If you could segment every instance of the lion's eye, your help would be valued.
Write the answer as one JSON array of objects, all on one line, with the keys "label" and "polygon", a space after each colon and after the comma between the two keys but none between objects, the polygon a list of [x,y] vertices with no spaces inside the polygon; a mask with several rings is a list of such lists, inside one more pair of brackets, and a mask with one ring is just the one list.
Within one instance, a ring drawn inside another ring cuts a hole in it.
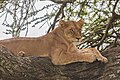
[{"label": "lion's eye", "polygon": [[74,34],[74,30],[72,29],[70,29],[70,33],[73,34]]},{"label": "lion's eye", "polygon": [[72,32],[74,32],[74,30],[72,29],[69,30]]}]

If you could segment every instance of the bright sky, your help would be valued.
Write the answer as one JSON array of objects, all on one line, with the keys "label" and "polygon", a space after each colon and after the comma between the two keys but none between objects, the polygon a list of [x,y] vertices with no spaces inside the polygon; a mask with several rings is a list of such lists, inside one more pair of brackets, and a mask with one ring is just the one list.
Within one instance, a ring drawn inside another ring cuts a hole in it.
[{"label": "bright sky", "polygon": [[[47,31],[49,27],[47,26],[49,25],[45,25],[40,29],[39,30],[40,25],[41,25],[43,24],[39,24],[39,25],[33,28],[29,27],[29,29],[28,36],[31,37],[36,37],[41,36],[46,33],[46,29]],[[11,35],[7,35],[2,32],[4,32],[7,30],[5,29],[7,28],[3,27],[2,22],[3,22],[3,18],[0,18],[0,41],[2,39],[11,38]],[[45,7],[45,3],[46,5],[52,2],[49,1],[41,1],[36,3],[36,9],[38,6],[40,10],[44,5]],[[25,36],[25,31],[22,31],[20,35],[21,36]],[[44,14],[45,14],[45,12],[41,12],[41,13],[37,15],[40,16]]]}]

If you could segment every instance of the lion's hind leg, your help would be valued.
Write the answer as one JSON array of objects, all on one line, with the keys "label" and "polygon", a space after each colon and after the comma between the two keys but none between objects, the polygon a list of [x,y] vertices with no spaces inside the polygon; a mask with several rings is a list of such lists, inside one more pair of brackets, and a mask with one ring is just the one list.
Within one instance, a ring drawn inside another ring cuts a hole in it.
[{"label": "lion's hind leg", "polygon": [[25,52],[24,51],[20,51],[17,55],[17,56],[22,57],[26,56],[25,55]]}]

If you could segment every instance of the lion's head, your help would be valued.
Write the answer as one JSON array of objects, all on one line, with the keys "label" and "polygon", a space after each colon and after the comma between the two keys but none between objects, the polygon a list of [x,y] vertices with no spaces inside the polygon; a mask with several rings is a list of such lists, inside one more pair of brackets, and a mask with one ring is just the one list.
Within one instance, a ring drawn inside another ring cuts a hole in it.
[{"label": "lion's head", "polygon": [[83,19],[80,19],[80,20],[76,22],[77,21],[68,21],[60,20],[60,22],[59,23],[61,27],[62,27],[64,31],[64,35],[67,40],[71,42],[79,42],[81,39],[81,29],[84,23]]}]

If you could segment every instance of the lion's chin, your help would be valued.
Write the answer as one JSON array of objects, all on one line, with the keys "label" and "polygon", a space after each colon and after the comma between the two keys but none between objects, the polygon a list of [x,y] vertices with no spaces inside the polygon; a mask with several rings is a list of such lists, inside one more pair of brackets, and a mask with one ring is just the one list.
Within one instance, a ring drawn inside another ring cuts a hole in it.
[{"label": "lion's chin", "polygon": [[81,39],[73,39],[72,42],[81,42]]},{"label": "lion's chin", "polygon": [[72,39],[71,43],[72,42],[74,43],[72,44],[79,45],[81,43],[81,39]]},{"label": "lion's chin", "polygon": [[73,42],[74,45],[78,45],[82,43],[80,42]]},{"label": "lion's chin", "polygon": [[81,41],[81,39],[72,38],[68,38],[68,41],[74,43],[75,42],[76,43],[80,43]]}]

